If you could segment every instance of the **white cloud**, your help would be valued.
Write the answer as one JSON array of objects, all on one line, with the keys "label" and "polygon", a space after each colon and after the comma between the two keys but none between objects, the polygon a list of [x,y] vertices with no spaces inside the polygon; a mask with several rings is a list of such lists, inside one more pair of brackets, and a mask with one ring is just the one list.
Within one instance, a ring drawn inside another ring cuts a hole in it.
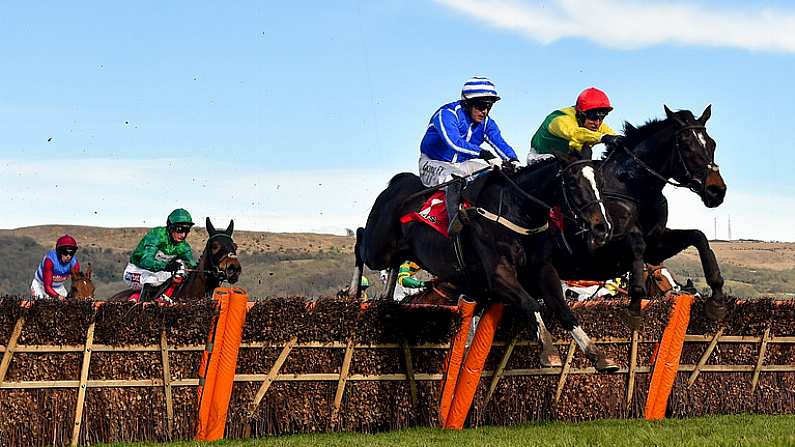
[{"label": "white cloud", "polygon": [[795,52],[795,11],[759,9],[732,10],[728,7],[712,10],[690,3],[663,3],[659,1],[617,0],[557,0],[530,4],[514,0],[435,0],[439,3],[493,26],[518,32],[534,40],[547,43],[566,38],[581,38],[593,41],[610,48],[631,49],[664,43],[689,44],[738,48],[764,51]]},{"label": "white cloud", "polygon": [[[238,165],[189,160],[136,160],[85,159],[65,161],[0,161],[0,208],[4,210],[0,228],[5,228],[58,223],[116,227],[161,225],[169,211],[176,207],[186,207],[200,223],[209,215],[220,227],[233,218],[238,229],[266,231],[344,233],[345,229],[364,225],[370,206],[395,172],[384,170],[255,171]],[[795,198],[771,195],[761,196],[733,190],[730,184],[725,203],[715,210],[706,209],[697,196],[687,190],[665,189],[670,205],[669,227],[701,229],[711,239],[714,235],[714,218],[718,219],[718,238],[727,238],[726,223],[731,214],[733,238],[795,241],[792,225],[795,220]]]}]

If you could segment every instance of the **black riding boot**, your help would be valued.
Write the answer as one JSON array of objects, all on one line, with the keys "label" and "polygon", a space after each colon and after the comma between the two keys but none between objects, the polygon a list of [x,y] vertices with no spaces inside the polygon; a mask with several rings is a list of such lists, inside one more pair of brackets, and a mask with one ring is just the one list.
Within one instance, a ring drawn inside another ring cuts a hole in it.
[{"label": "black riding boot", "polygon": [[451,184],[446,187],[446,208],[449,221],[448,234],[451,239],[459,233],[463,227],[463,222],[459,210],[461,201],[461,197],[464,185],[464,180],[460,179]]},{"label": "black riding boot", "polygon": [[150,301],[154,298],[154,294],[156,287],[150,284],[143,284],[140,293],[139,298],[139,302],[146,302]]}]

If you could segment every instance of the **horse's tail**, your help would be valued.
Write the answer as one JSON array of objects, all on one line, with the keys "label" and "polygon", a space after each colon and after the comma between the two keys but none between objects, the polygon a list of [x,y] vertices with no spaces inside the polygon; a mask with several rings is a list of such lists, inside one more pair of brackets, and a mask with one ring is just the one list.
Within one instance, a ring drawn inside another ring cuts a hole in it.
[{"label": "horse's tail", "polygon": [[354,248],[355,262],[355,267],[349,290],[350,290],[350,295],[359,299],[361,295],[361,278],[363,273],[364,261],[364,242],[365,228],[359,227],[356,232],[356,240]]},{"label": "horse's tail", "polygon": [[364,264],[364,252],[363,254],[364,246],[364,240],[365,230],[362,226],[356,229],[356,240],[354,250],[355,258],[355,262],[357,267],[362,267]]}]

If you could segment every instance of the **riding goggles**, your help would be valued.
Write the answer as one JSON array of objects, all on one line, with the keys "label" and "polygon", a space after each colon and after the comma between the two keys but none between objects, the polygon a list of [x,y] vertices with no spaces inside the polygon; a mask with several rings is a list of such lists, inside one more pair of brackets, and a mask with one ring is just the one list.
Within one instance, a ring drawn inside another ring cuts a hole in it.
[{"label": "riding goggles", "polygon": [[470,104],[472,108],[482,111],[486,111],[490,110],[493,105],[493,102],[485,101],[473,100],[475,101],[470,101]]},{"label": "riding goggles", "polygon": [[184,233],[186,234],[190,232],[191,226],[187,225],[174,225],[171,230],[172,232],[179,233]]},{"label": "riding goggles", "polygon": [[62,248],[58,250],[58,253],[61,255],[68,255],[72,256],[76,253],[77,249],[77,248]]},{"label": "riding goggles", "polygon": [[589,110],[584,112],[585,117],[590,120],[597,121],[597,120],[601,121],[608,115],[609,111],[604,109],[595,109]]}]

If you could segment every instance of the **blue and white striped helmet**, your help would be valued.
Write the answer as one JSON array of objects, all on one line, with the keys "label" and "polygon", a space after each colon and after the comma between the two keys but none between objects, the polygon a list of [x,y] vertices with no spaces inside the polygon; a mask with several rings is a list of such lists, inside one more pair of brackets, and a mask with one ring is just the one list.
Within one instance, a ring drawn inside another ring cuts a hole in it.
[{"label": "blue and white striped helmet", "polygon": [[497,102],[500,98],[497,93],[494,83],[486,77],[475,76],[466,81],[462,89],[461,96],[463,100],[467,100],[481,98]]}]

